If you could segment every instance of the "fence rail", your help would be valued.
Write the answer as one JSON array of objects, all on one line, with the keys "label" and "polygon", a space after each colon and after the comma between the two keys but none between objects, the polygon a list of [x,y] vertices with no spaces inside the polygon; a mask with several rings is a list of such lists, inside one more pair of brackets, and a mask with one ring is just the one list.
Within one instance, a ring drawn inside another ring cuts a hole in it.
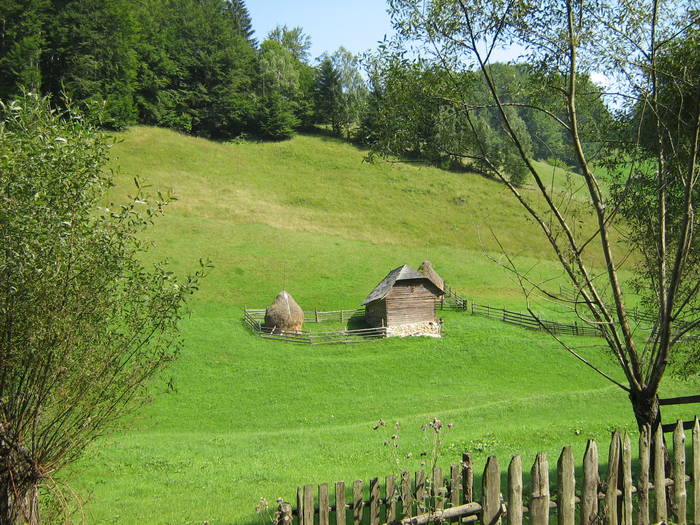
[{"label": "fence rail", "polygon": [[597,328],[576,324],[568,324],[545,320],[537,319],[530,314],[525,314],[491,306],[478,304],[472,301],[471,304],[471,314],[500,320],[507,323],[516,325],[535,330],[545,330],[557,334],[581,336],[600,337],[601,333]]},{"label": "fence rail", "polygon": [[445,283],[444,288],[444,293],[439,304],[439,308],[442,310],[451,310],[466,311],[468,307],[468,301],[459,295],[455,292]]},{"label": "fence rail", "polygon": [[[378,525],[382,523],[394,525],[479,522],[484,525],[499,525],[505,516],[509,525],[522,525],[526,518],[531,525],[548,525],[551,513],[555,514],[558,525],[574,525],[577,521],[582,525],[645,525],[672,520],[677,524],[700,523],[700,425],[696,417],[692,433],[693,462],[686,462],[685,434],[680,421],[673,432],[673,450],[668,452],[671,468],[665,471],[666,447],[660,427],[652,438],[648,428],[640,433],[637,461],[633,462],[630,434],[615,431],[610,440],[607,470],[604,476],[600,474],[597,442],[590,439],[578,470],[571,447],[564,447],[557,461],[555,482],[550,482],[550,465],[545,453],[538,454],[532,467],[528,491],[524,490],[522,458],[514,455],[508,465],[503,494],[500,463],[495,456],[489,457],[483,470],[481,500],[474,501],[474,471],[470,454],[464,454],[461,463],[451,465],[445,473],[438,467],[431,472],[421,471],[371,479],[366,492],[363,481],[355,481],[350,485],[342,481],[335,483],[333,503],[328,484],[298,487],[296,508],[286,501],[278,506],[276,517],[277,525],[330,525],[332,517],[335,525],[360,524]],[[693,488],[689,499],[688,482]]]}]

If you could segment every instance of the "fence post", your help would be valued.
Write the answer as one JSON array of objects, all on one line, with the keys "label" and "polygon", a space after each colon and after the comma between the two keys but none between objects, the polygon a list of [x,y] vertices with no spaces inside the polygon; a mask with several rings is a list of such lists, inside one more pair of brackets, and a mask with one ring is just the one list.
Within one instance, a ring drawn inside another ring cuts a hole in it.
[{"label": "fence post", "polygon": [[655,507],[656,511],[655,518],[656,522],[667,521],[667,515],[666,494],[665,487],[666,482],[664,461],[665,455],[665,447],[663,441],[663,434],[662,427],[659,423],[654,438],[654,479]]},{"label": "fence post", "polygon": [[650,521],[649,510],[649,488],[650,456],[651,431],[649,426],[645,425],[640,433],[639,442],[639,469],[640,469],[638,485],[638,519],[639,525],[649,525]]},{"label": "fence post", "polygon": [[598,522],[598,488],[599,480],[597,443],[593,440],[589,440],[587,446],[584,456],[583,477],[583,486],[581,492],[581,525],[591,525]]},{"label": "fence post", "polygon": [[514,455],[511,460],[508,471],[508,498],[507,517],[508,525],[522,525],[523,518],[522,479],[522,463],[520,455]]},{"label": "fence post", "polygon": [[482,518],[481,520],[484,525],[500,525],[501,521],[500,516],[501,512],[500,491],[500,470],[497,458],[494,456],[490,456],[487,461],[484,471],[482,481]]},{"label": "fence post", "polygon": [[410,475],[408,471],[403,471],[402,474],[401,486],[401,490],[402,510],[404,517],[411,517],[412,513],[413,504],[413,500],[411,488],[411,482]]},{"label": "fence post", "polygon": [[417,509],[417,512],[420,513],[425,511],[425,502],[426,498],[425,483],[426,478],[425,471],[422,470],[415,473],[415,497]]},{"label": "fence post", "polygon": [[685,466],[686,462],[685,453],[685,435],[683,427],[683,422],[678,420],[673,436],[674,448],[673,474],[674,480],[674,497],[676,509],[676,521],[677,525],[686,525],[687,499],[685,473]]},{"label": "fence post", "polygon": [[330,525],[330,507],[329,500],[328,485],[324,483],[324,484],[319,485],[318,489],[319,493],[319,525]]},{"label": "fence post", "polygon": [[550,500],[549,487],[549,469],[547,457],[545,453],[540,452],[537,455],[531,471],[531,480],[532,490],[530,504],[530,511],[531,523],[534,525],[548,525],[549,519],[549,504]]},{"label": "fence post", "polygon": [[607,487],[605,494],[605,511],[604,513],[606,525],[618,525],[618,498],[617,494],[619,474],[620,452],[620,435],[618,431],[613,431],[611,439],[608,460]]},{"label": "fence post", "polygon": [[319,323],[319,315],[318,310],[319,309],[315,308],[315,322],[318,323]]},{"label": "fence post", "polygon": [[391,523],[397,519],[397,500],[396,475],[391,475],[386,478],[386,516],[387,522]]},{"label": "fence post", "polygon": [[575,521],[575,475],[574,460],[572,450],[569,445],[563,448],[557,464],[557,476],[558,498],[557,504],[558,514],[558,525],[574,525]]},{"label": "fence post", "polygon": [[633,486],[632,475],[632,460],[631,443],[629,435],[626,431],[622,439],[622,500],[623,504],[622,508],[621,521],[622,525],[632,525],[633,508],[632,497]]},{"label": "fence post", "polygon": [[346,506],[345,483],[342,481],[340,481],[335,483],[335,494],[336,516],[336,525],[346,525]]},{"label": "fence post", "polygon": [[299,522],[299,525],[305,525],[304,518],[304,504],[303,491],[303,487],[299,486],[297,489],[297,514]]},{"label": "fence post", "polygon": [[353,521],[354,525],[361,525],[363,521],[363,514],[364,504],[362,496],[362,488],[363,482],[360,480],[356,480],[353,484]]},{"label": "fence post", "polygon": [[462,457],[462,482],[464,499],[464,503],[468,503],[473,502],[473,470],[471,454],[469,453],[464,453]]},{"label": "fence post", "polygon": [[[460,469],[459,465],[453,463],[450,467],[450,484],[449,493],[451,506],[459,506],[461,502],[460,499],[460,488],[461,484],[460,473]],[[453,520],[452,523],[458,523],[458,520]]]},{"label": "fence post", "polygon": [[369,521],[370,525],[379,525],[380,521],[380,486],[378,478],[374,478],[370,480],[370,514]]},{"label": "fence post", "polygon": [[304,485],[303,499],[304,503],[303,514],[303,521],[304,525],[313,525],[314,521],[314,516],[315,512],[314,505],[314,486],[310,484]]}]

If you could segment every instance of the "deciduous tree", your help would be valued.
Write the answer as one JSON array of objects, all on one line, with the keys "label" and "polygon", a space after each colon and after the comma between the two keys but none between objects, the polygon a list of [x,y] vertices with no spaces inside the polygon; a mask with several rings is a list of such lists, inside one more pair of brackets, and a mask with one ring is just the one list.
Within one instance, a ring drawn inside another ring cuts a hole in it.
[{"label": "deciduous tree", "polygon": [[[400,35],[409,42],[424,41],[433,59],[447,70],[477,70],[489,95],[489,106],[497,112],[500,128],[518,154],[520,165],[530,173],[539,194],[537,199],[518,189],[484,146],[475,155],[502,181],[545,236],[574,291],[573,299],[559,296],[542,283],[534,282],[512,265],[525,290],[542,293],[571,304],[584,321],[600,329],[611,355],[624,375],[623,382],[594,367],[628,394],[638,425],[659,425],[658,390],[670,359],[686,333],[700,324],[697,312],[699,281],[697,229],[700,117],[700,77],[683,68],[683,63],[697,64],[697,46],[689,35],[700,21],[697,11],[688,11],[685,4],[673,0],[611,1],[547,0],[528,4],[512,0],[488,2],[465,0],[391,0],[391,12]],[[590,213],[598,226],[594,233],[579,232],[568,199],[562,199],[534,166],[511,114],[512,106],[545,115],[565,133],[586,193],[586,207],[576,211]],[[645,116],[638,121],[648,123],[648,140],[643,140],[642,124],[624,146],[619,142],[609,149],[608,129],[598,121],[583,121],[580,108],[601,98],[601,91],[582,88],[581,77],[594,72],[604,72],[617,87],[608,96],[614,97],[619,108]],[[528,62],[548,80],[540,85],[543,101],[555,101],[555,106],[521,98],[514,99],[491,68],[493,50],[513,42],[528,50]],[[631,306],[620,271],[626,261],[638,278],[638,288],[652,314],[653,330],[645,332],[631,313]],[[617,169],[624,189],[613,196],[607,195],[597,167],[605,156],[609,169]],[[469,123],[480,109],[467,98],[453,101]],[[620,255],[613,245],[613,229],[622,228],[629,253]],[[600,271],[590,264],[591,259],[602,259],[605,267]],[[459,94],[462,76],[455,76],[455,92]],[[563,341],[566,348],[585,362],[584,358]],[[633,215],[624,211],[636,205]],[[644,200],[630,200],[634,194]]]},{"label": "deciduous tree", "polygon": [[31,95],[0,106],[0,320],[0,523],[38,522],[38,486],[50,487],[55,472],[78,458],[89,443],[106,431],[113,422],[145,399],[149,380],[176,357],[180,343],[177,326],[185,299],[195,290],[201,271],[180,280],[160,263],[148,268],[142,261],[148,247],[139,234],[161,212],[169,198],[159,196],[151,199],[137,187],[133,199],[121,205],[102,205],[105,190],[111,185],[111,173],[106,169],[108,141],[76,114],[51,111],[47,100]]}]

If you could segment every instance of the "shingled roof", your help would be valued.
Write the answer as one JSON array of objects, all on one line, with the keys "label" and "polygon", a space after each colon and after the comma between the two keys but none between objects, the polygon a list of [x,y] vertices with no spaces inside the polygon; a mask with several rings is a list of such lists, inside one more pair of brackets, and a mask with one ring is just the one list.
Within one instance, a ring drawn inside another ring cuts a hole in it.
[{"label": "shingled roof", "polygon": [[[408,280],[416,280],[425,279],[431,282],[433,281],[425,275],[418,272],[407,265],[403,265],[390,271],[387,275],[372,291],[365,300],[363,304],[366,305],[374,301],[382,299],[386,296],[397,281]],[[434,283],[433,282],[439,290],[441,288]]]}]

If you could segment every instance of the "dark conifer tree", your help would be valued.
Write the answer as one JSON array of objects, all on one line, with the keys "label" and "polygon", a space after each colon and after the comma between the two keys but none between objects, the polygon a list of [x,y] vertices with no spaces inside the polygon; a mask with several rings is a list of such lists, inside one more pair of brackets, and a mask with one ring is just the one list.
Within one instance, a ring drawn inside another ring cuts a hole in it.
[{"label": "dark conifer tree", "polygon": [[40,57],[45,44],[44,32],[43,28],[46,18],[49,0],[3,0],[0,4],[0,98],[5,98],[16,94],[23,88],[29,90],[39,90],[41,81],[40,66]]},{"label": "dark conifer tree", "polygon": [[335,134],[340,134],[340,117],[341,93],[340,76],[331,59],[327,57],[320,62],[315,89],[315,102],[317,122],[331,124],[333,130]]},{"label": "dark conifer tree", "polygon": [[257,40],[253,37],[254,31],[252,27],[252,21],[244,0],[227,0],[225,10],[228,16],[230,16],[233,21],[233,26],[253,47],[257,47]]}]

